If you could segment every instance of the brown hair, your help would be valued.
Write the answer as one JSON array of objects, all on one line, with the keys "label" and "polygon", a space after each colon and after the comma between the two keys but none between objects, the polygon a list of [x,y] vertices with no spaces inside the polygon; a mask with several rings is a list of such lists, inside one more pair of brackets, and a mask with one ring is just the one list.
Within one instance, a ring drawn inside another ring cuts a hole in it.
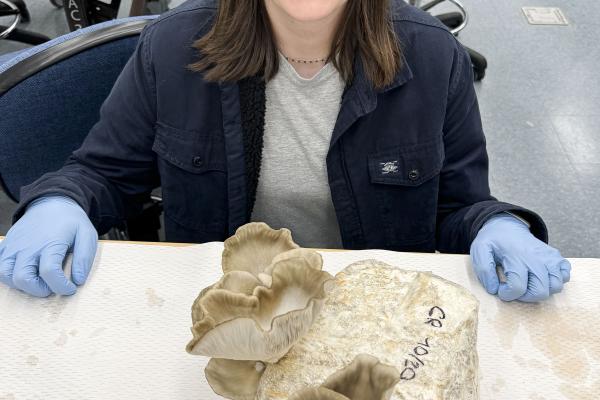
[{"label": "brown hair", "polygon": [[[220,0],[216,20],[211,29],[206,35],[196,41],[193,46],[200,51],[203,57],[189,66],[191,70],[205,73],[205,79],[209,81],[237,81],[260,73],[267,82],[278,72],[278,51],[268,14],[263,0]],[[395,33],[390,15],[390,0],[348,0],[344,14],[335,34],[329,58],[346,82],[350,83],[353,78],[353,65],[355,55],[360,55],[365,75],[375,88],[380,89],[391,83],[402,65],[401,48]]]}]

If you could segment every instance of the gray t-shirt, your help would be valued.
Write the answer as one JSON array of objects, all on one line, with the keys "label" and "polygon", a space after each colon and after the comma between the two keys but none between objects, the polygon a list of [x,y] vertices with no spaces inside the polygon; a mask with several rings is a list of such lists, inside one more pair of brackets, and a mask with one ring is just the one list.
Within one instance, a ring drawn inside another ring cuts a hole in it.
[{"label": "gray t-shirt", "polygon": [[303,247],[342,248],[339,229],[333,206],[327,177],[326,158],[332,133],[339,110],[345,84],[339,73],[331,63],[326,64],[315,76],[309,79],[302,78],[281,54],[279,72],[266,86],[266,108],[263,152],[255,205],[251,220],[265,222],[275,229],[285,227],[291,230],[295,241]]}]

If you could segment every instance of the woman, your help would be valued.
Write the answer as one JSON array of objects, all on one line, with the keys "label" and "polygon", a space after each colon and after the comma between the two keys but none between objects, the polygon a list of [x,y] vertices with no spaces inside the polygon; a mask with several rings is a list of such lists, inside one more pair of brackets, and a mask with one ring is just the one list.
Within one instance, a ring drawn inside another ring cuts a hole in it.
[{"label": "woman", "polygon": [[[83,144],[58,172],[48,174],[23,189],[16,222],[0,246],[0,278],[5,284],[37,296],[74,293],[86,280],[95,255],[97,233],[136,213],[140,201],[155,187],[162,185],[167,240],[193,242],[223,240],[248,220],[264,221],[275,227],[290,227],[300,245],[317,247],[378,248],[406,251],[470,252],[477,276],[488,291],[504,300],[539,301],[560,290],[569,279],[570,264],[548,245],[545,224],[536,214],[516,206],[496,201],[489,193],[485,142],[476,100],[469,56],[453,36],[433,17],[398,0],[276,0],[222,1],[191,0],[145,27],[136,50],[101,109],[101,117]],[[64,275],[60,265],[67,251],[73,250],[72,284]],[[507,282],[499,282],[495,263],[502,263]]]}]

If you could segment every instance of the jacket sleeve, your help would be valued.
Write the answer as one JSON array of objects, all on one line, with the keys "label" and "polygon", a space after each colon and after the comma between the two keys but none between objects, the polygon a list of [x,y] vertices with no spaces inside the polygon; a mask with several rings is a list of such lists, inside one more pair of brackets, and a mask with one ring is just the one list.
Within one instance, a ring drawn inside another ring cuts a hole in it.
[{"label": "jacket sleeve", "polygon": [[13,223],[17,221],[24,212],[27,205],[36,198],[51,194],[59,194],[71,197],[84,209],[97,229],[102,234],[120,221],[138,212],[142,201],[151,190],[160,185],[156,164],[156,159],[152,150],[156,112],[156,96],[149,43],[151,35],[151,26],[146,26],[141,34],[136,48],[114,85],[109,95],[101,107],[99,121],[92,128],[80,148],[73,153],[60,170],[44,175],[30,185],[21,188],[21,202],[13,218]]},{"label": "jacket sleeve", "polygon": [[440,178],[437,219],[436,247],[440,252],[455,253],[468,253],[471,243],[484,223],[493,215],[504,212],[510,212],[528,222],[532,233],[541,240],[547,242],[548,238],[546,226],[541,218],[533,212],[518,206],[498,201],[490,194],[488,179],[488,159],[484,134],[473,82],[473,70],[469,54],[459,42],[455,41],[456,45],[449,88],[448,99],[443,131],[444,139],[445,159]]}]

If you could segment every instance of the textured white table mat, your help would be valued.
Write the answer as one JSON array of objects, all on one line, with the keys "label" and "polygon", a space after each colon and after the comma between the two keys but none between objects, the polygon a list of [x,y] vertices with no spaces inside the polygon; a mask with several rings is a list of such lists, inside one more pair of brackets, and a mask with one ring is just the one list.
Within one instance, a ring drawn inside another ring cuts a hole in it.
[{"label": "textured white table mat", "polygon": [[[221,277],[220,262],[222,242],[186,247],[146,246],[130,244],[101,243],[91,277],[73,297],[34,298],[0,286],[0,400],[141,399],[172,399],[219,400],[205,381],[203,370],[207,359],[186,354],[184,348],[191,335],[190,307],[198,292]],[[374,258],[405,269],[427,270],[464,286],[480,299],[478,352],[480,358],[481,400],[599,399],[600,392],[600,292],[597,288],[600,277],[600,259],[573,259],[572,282],[566,285],[564,292],[541,304],[504,303],[485,293],[472,272],[467,256],[399,253],[378,251],[324,253],[325,269],[334,274],[352,262]]]}]

